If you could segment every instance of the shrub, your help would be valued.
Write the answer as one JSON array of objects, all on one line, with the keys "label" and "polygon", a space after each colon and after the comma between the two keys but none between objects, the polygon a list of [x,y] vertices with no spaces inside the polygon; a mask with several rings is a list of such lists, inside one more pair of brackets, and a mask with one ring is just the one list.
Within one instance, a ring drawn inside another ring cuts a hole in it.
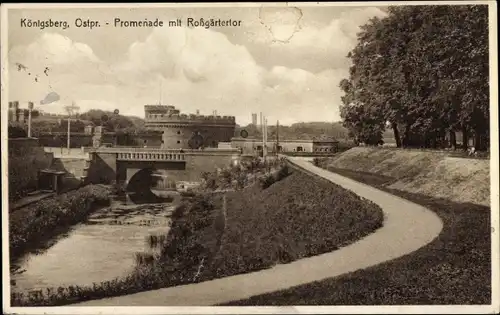
[{"label": "shrub", "polygon": [[276,177],[276,181],[279,181],[285,178],[290,175],[290,171],[288,165],[285,165],[280,168],[281,169],[277,172]]},{"label": "shrub", "polygon": [[27,133],[25,129],[19,126],[8,126],[8,138],[25,138],[27,137]]},{"label": "shrub", "polygon": [[259,179],[260,183],[262,189],[266,189],[271,186],[271,185],[275,183],[276,179],[275,178],[272,174],[267,174]]},{"label": "shrub", "polygon": [[317,166],[318,168],[320,165],[320,159],[316,157],[316,158],[313,159],[313,165]]}]

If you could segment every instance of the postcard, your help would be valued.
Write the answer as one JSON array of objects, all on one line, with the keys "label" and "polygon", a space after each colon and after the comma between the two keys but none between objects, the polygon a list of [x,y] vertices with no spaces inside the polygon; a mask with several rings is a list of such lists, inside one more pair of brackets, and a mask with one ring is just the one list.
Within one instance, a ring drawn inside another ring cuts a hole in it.
[{"label": "postcard", "polygon": [[9,314],[255,314],[303,313],[346,314],[375,313],[499,313],[499,300],[498,65],[496,1],[423,2],[396,2],[85,4],[1,4],[2,75],[1,100],[3,263],[3,312]]}]

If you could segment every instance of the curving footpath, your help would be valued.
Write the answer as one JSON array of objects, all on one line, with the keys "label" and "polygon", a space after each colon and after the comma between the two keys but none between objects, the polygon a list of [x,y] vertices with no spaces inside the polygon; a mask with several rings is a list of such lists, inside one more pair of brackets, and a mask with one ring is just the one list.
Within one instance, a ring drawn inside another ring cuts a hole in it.
[{"label": "curving footpath", "polygon": [[149,291],[134,294],[79,303],[71,306],[209,306],[247,298],[337,276],[382,263],[410,253],[429,243],[438,236],[443,227],[440,218],[429,210],[419,205],[366,185],[317,167],[305,159],[297,158],[289,158],[291,163],[307,172],[316,174],[361,196],[372,201],[381,207],[385,215],[384,226],[366,237],[350,245],[329,253],[298,260],[294,262],[255,272],[222,278],[204,282]]}]

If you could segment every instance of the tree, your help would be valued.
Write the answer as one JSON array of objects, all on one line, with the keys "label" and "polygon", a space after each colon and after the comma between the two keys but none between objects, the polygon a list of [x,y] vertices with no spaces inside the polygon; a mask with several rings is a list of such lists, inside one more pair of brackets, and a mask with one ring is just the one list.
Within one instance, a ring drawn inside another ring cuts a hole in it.
[{"label": "tree", "polygon": [[455,130],[462,130],[466,139],[469,129],[474,132],[476,149],[483,149],[487,147],[489,126],[488,59],[488,7],[484,5],[465,5],[463,6],[397,6],[388,8],[388,15],[381,19],[374,18],[361,28],[356,46],[348,55],[352,62],[348,79],[343,80],[340,84],[345,95],[342,97],[344,125],[353,133],[366,137],[368,132],[377,132],[382,120],[389,122],[398,146],[415,146],[436,148],[444,145],[444,139],[448,133],[453,146]]},{"label": "tree", "polygon": [[95,126],[103,126],[107,130],[111,131],[126,130],[130,133],[134,133],[135,130],[140,129],[143,124],[143,120],[137,117],[130,117],[118,114],[115,114],[115,112],[93,109],[79,115],[80,119],[88,120],[92,122]]}]

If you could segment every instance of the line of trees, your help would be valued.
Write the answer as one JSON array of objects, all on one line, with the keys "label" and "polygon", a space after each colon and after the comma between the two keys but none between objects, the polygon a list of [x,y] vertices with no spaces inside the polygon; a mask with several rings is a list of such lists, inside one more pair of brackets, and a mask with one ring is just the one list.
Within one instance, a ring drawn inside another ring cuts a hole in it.
[{"label": "line of trees", "polygon": [[489,78],[488,5],[449,5],[427,6],[395,6],[389,8],[387,16],[380,18],[373,18],[360,29],[357,46],[347,55],[352,62],[348,78],[341,81],[340,86],[344,93],[342,98],[341,113],[343,124],[357,141],[371,146],[382,143],[382,135],[386,128],[392,129],[397,147],[422,147],[426,148],[457,147],[456,132],[463,132],[463,148],[467,149],[468,137],[473,137],[475,150],[486,150],[489,146]]},{"label": "line of trees", "polygon": [[[106,111],[93,109],[77,115],[72,120],[70,126],[71,132],[84,132],[85,126],[89,125],[98,126],[103,126],[108,131],[113,131],[122,134],[135,134],[145,132],[144,124],[144,120],[138,117],[120,115],[110,111]],[[59,119],[52,117],[46,117],[34,111],[35,115],[32,115],[32,131],[34,135],[42,133],[61,132],[67,132],[67,119],[63,116]],[[12,134],[18,135],[23,128],[26,132],[27,126],[27,120],[28,114],[25,113],[23,122],[9,122],[9,130],[12,129]]]},{"label": "line of trees", "polygon": [[[269,122],[268,127],[268,140],[275,140],[278,132],[280,139],[284,140],[311,139],[315,138],[320,139],[347,139],[348,135],[347,129],[339,122],[303,122],[291,124],[290,126],[280,125],[278,131],[276,124]],[[235,137],[240,137],[241,130],[245,130],[248,132],[248,136],[254,138],[262,138],[262,133],[260,126],[256,126],[252,124],[245,126],[238,126],[235,130]]]}]

